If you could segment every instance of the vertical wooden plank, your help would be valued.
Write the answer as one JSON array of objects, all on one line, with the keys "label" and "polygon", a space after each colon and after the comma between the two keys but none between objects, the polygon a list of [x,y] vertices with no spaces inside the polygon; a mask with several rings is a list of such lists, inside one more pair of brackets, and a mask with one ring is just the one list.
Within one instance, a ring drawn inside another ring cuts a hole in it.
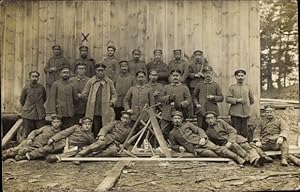
[{"label": "vertical wooden plank", "polygon": [[[143,0],[141,1],[136,1],[138,2],[137,9],[138,7],[137,18],[137,40],[137,44],[135,48],[137,48],[141,50],[142,52],[142,58],[140,59],[145,59],[146,44],[145,46],[146,37],[147,33],[146,34],[147,28],[147,1]],[[130,54],[130,60],[131,58],[131,52]]]},{"label": "vertical wooden plank", "polygon": [[65,55],[65,51],[64,38],[64,26],[65,22],[69,22],[69,17],[68,19],[64,18],[65,6],[65,1],[56,1],[56,8],[54,7],[56,14],[55,13],[56,18],[55,27],[55,43],[59,45],[61,45],[64,55]]},{"label": "vertical wooden plank", "polygon": [[111,20],[111,5],[110,1],[104,1],[103,4],[103,37],[102,41],[103,43],[103,48],[102,59],[100,60],[103,60],[105,55],[107,54],[107,52],[106,48],[110,41],[111,33],[111,26],[110,28]]},{"label": "vertical wooden plank", "polygon": [[170,49],[168,50],[169,60],[173,59],[173,49],[182,49],[182,54],[184,54],[185,40],[185,25],[186,27],[185,20],[185,12],[184,1],[177,1],[176,4],[177,13],[175,17],[176,19],[176,29],[175,27],[176,32],[175,43],[175,47],[172,49]]},{"label": "vertical wooden plank", "polygon": [[90,11],[86,11],[89,13],[87,21],[88,19],[89,21],[89,28],[86,32],[90,34],[88,38],[89,53],[92,57],[96,56],[97,54],[95,51],[96,44],[99,43],[96,41],[100,41],[96,38],[97,28],[98,30],[97,26],[99,18],[96,16],[98,16],[99,8],[101,11],[101,2],[99,1],[90,1],[88,5],[88,10]]},{"label": "vertical wooden plank", "polygon": [[47,55],[47,48],[48,50],[47,43],[47,38],[46,40],[47,34],[47,20],[48,22],[47,2],[43,1],[40,1],[39,12],[39,35],[38,39],[39,43],[38,48],[39,48],[38,55],[38,70],[40,73],[41,74],[40,79],[40,83],[45,84],[45,74],[43,71],[44,67],[46,64],[48,58],[46,57]]},{"label": "vertical wooden plank", "polygon": [[252,105],[252,111],[253,117],[259,117],[260,111],[259,103],[260,93],[260,36],[259,29],[260,25],[259,20],[259,1],[250,1],[249,4],[249,23],[248,21],[249,27],[249,51],[250,49],[249,56],[249,64],[248,83],[252,89],[254,93],[255,97],[256,100],[254,105]]},{"label": "vertical wooden plank", "polygon": [[39,11],[39,2],[37,1],[32,1],[32,16],[33,14],[32,21],[32,57],[32,66],[31,70],[37,70],[41,67],[37,66],[39,65],[38,61],[39,53],[38,55],[39,47]]},{"label": "vertical wooden plank", "polygon": [[94,41],[93,52],[93,53],[91,56],[97,61],[95,62],[99,62],[102,60],[103,50],[103,28],[103,9],[104,5],[103,1],[98,1],[94,4],[96,11],[96,12],[93,19],[95,24],[94,28],[94,32],[92,35],[91,40]]},{"label": "vertical wooden plank", "polygon": [[5,72],[4,74],[5,56],[4,52],[5,44],[5,27],[6,11],[6,7],[3,3],[1,4],[0,5],[0,67],[2,80],[1,81],[1,102],[1,110],[4,111],[5,111],[6,106],[5,105],[4,86],[6,84],[6,80],[4,78]]},{"label": "vertical wooden plank", "polygon": [[75,58],[78,57],[79,57],[79,53],[78,48],[81,44],[82,38],[82,32],[86,32],[84,30],[84,3],[86,2],[80,1],[76,1],[75,4],[76,11],[75,14],[75,41],[74,46]]},{"label": "vertical wooden plank", "polygon": [[119,39],[117,43],[116,41],[114,42],[118,44],[117,52],[116,53],[116,57],[122,59],[124,58],[128,48],[126,44],[127,40],[128,41],[130,40],[126,38],[130,35],[126,32],[128,32],[128,23],[127,21],[131,18],[129,18],[127,13],[128,11],[128,0],[120,0],[116,2],[118,6],[116,11],[118,12],[118,17],[115,17],[114,21],[113,19],[113,27],[116,29],[111,32],[113,32],[113,36],[112,40],[114,41],[115,38]]},{"label": "vertical wooden plank", "polygon": [[64,54],[67,59],[71,62],[73,62],[76,57],[76,51],[78,50],[78,46],[76,45],[75,44],[76,41],[75,36],[75,16],[76,12],[75,3],[74,1],[65,1],[64,8],[64,30],[63,28],[64,37],[63,42],[64,40]]},{"label": "vertical wooden plank", "polygon": [[[167,1],[167,7],[166,5],[167,12],[166,10],[167,15],[166,16],[167,20],[166,25],[166,50],[171,53],[177,46],[175,46],[175,38],[176,40],[177,34],[175,28],[176,17],[177,17],[176,13],[177,8],[176,7],[176,1]],[[171,56],[167,57],[167,59],[169,62],[172,58],[173,54],[169,54]],[[176,34],[176,37],[175,36]]]},{"label": "vertical wooden plank", "polygon": [[55,35],[56,25],[55,26],[56,20],[56,2],[54,1],[47,1],[47,26],[46,43],[46,61],[52,56],[53,56],[52,46],[56,43]]},{"label": "vertical wooden plank", "polygon": [[162,59],[165,63],[166,61],[166,54],[167,54],[164,48],[164,42],[165,20],[165,14],[164,5],[164,1],[155,1],[154,4],[154,10],[151,11],[154,11],[155,23],[154,30],[155,28],[155,49],[162,49],[163,51],[163,57]]},{"label": "vertical wooden plank", "polygon": [[[110,39],[107,39],[107,41],[106,46],[111,44],[115,46],[116,46],[117,49],[115,54],[116,54],[117,57],[119,53],[121,48],[120,47],[120,32],[121,28],[124,28],[123,22],[124,22],[124,14],[121,10],[121,3],[123,7],[124,6],[123,3],[125,4],[125,2],[124,1],[116,0],[111,0],[110,3],[110,8],[111,6],[110,13]],[[123,18],[122,18],[118,15],[121,15]]]},{"label": "vertical wooden plank", "polygon": [[198,49],[202,50],[203,45],[202,36],[203,30],[202,26],[203,20],[202,22],[203,13],[202,6],[203,2],[201,1],[192,1],[192,5],[191,9],[193,28],[192,27],[191,37],[192,41],[191,42],[192,51],[190,54],[191,57],[192,55],[194,50]]},{"label": "vertical wooden plank", "polygon": [[127,19],[128,23],[126,27],[126,34],[125,47],[127,47],[126,51],[123,58],[126,59],[131,59],[131,51],[136,48],[138,48],[138,42],[137,44],[138,35],[138,31],[140,15],[143,14],[137,9],[139,9],[138,4],[138,0],[129,0],[128,3],[128,8]]},{"label": "vertical wooden plank", "polygon": [[154,11],[156,7],[155,6],[155,1],[147,1],[147,27],[146,31],[147,35],[146,36],[146,40],[145,44],[146,44],[145,58],[147,63],[153,60],[153,51],[156,47],[156,43],[155,26],[156,26],[155,19],[155,15]]}]

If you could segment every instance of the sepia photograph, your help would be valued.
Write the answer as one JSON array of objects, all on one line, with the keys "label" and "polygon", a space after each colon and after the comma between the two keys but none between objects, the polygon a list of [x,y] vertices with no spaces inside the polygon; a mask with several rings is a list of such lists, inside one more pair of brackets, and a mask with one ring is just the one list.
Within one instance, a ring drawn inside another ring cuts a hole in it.
[{"label": "sepia photograph", "polygon": [[300,191],[300,120],[298,12],[298,1],[294,0],[0,0],[0,40],[1,98],[2,192],[78,192],[131,191],[139,192],[198,191],[296,191]]}]

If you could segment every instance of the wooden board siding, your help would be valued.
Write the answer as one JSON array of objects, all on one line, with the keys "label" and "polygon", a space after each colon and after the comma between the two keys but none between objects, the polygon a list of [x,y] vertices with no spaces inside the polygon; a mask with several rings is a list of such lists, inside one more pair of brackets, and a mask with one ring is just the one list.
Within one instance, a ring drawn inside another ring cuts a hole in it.
[{"label": "wooden board siding", "polygon": [[[104,60],[107,45],[113,44],[117,47],[116,56],[121,59],[130,59],[132,49],[139,48],[142,52],[142,58],[148,63],[152,58],[154,49],[159,48],[163,50],[163,59],[167,64],[173,57],[172,49],[181,48],[186,58],[190,58],[194,49],[202,49],[209,62],[214,68],[216,81],[220,84],[225,95],[230,84],[235,82],[233,71],[238,68],[246,69],[249,74],[247,80],[254,92],[256,100],[253,110],[255,116],[259,114],[258,98],[260,97],[259,64],[259,2],[255,0],[229,0],[223,1],[217,0],[213,1],[207,0],[139,0],[67,1],[38,1],[5,1],[1,3],[0,17],[1,69],[1,83],[2,91],[1,98],[3,112],[13,112],[20,109],[18,102],[21,89],[27,81],[29,70],[38,70],[42,73],[40,82],[44,83],[45,79],[43,69],[52,52],[51,48],[55,43],[61,45],[64,50],[64,54],[72,63],[79,54],[78,48],[82,39],[81,32],[90,34],[87,43],[90,49],[90,56],[98,62]],[[224,102],[220,105],[222,115],[227,115],[228,105]]]}]

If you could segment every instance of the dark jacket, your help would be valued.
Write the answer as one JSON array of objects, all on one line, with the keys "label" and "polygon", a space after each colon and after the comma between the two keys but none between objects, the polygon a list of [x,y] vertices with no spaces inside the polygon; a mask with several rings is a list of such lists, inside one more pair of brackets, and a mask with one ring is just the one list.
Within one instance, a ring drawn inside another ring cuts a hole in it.
[{"label": "dark jacket", "polygon": [[188,77],[189,68],[189,64],[184,60],[180,59],[181,60],[171,60],[168,65],[168,71],[169,75],[170,73],[173,69],[177,69],[181,70],[182,74],[181,82],[185,83],[185,82]]},{"label": "dark jacket", "polygon": [[105,137],[105,141],[109,143],[116,141],[117,142],[120,144],[122,144],[125,140],[130,131],[130,125],[125,126],[123,122],[119,121],[115,121],[101,128],[99,132],[98,136],[103,136]]},{"label": "dark jacket", "polygon": [[119,74],[120,70],[119,64],[119,60],[113,56],[114,57],[108,57],[104,59],[103,64],[107,65],[106,66],[106,71],[105,69],[107,77],[114,81],[117,75]]},{"label": "dark jacket", "polygon": [[168,70],[168,66],[163,61],[155,62],[157,61],[152,61],[146,65],[148,73],[151,69],[153,69],[157,70],[158,74],[158,79],[157,81],[162,84],[165,85],[168,83],[168,76],[169,78]]},{"label": "dark jacket", "polygon": [[28,135],[27,139],[32,139],[33,141],[33,142],[32,146],[37,147],[42,147],[47,144],[48,140],[54,135],[60,131],[60,129],[54,129],[51,125],[47,125],[35,130],[34,130]]},{"label": "dark jacket", "polygon": [[[46,85],[47,85],[51,86],[54,82],[60,78],[59,73],[59,68],[63,67],[61,66],[66,66],[70,67],[70,63],[69,62],[66,58],[61,55],[57,56],[54,56],[52,57],[48,60],[44,69],[44,71],[46,75]],[[49,69],[53,67],[57,67],[57,69],[56,71],[52,71]]]},{"label": "dark jacket", "polygon": [[91,78],[91,77],[95,75],[95,60],[91,58],[78,58],[78,60],[77,58],[71,66],[71,70],[73,74],[74,73],[76,75],[77,66],[79,63],[83,63],[86,64],[86,76]]},{"label": "dark jacket", "polygon": [[136,62],[135,60],[131,60],[128,62],[129,68],[129,72],[135,77],[137,71],[144,71],[147,73],[145,74],[149,74],[147,72],[146,63],[144,61],[140,61],[140,60]]},{"label": "dark jacket", "polygon": [[116,107],[123,107],[123,101],[125,96],[130,88],[131,87],[135,85],[136,80],[135,75],[134,77],[131,73],[123,74],[121,73],[116,77],[115,84],[117,95],[117,100],[115,106]]},{"label": "dark jacket", "polygon": [[195,88],[196,86],[200,81],[200,80],[204,78],[205,77],[201,77],[199,78],[194,76],[199,72],[201,72],[202,73],[204,68],[208,66],[208,64],[206,60],[203,62],[198,64],[194,63],[193,63],[188,66],[188,70],[189,68],[187,75],[188,73],[188,77],[189,87],[191,88]]}]

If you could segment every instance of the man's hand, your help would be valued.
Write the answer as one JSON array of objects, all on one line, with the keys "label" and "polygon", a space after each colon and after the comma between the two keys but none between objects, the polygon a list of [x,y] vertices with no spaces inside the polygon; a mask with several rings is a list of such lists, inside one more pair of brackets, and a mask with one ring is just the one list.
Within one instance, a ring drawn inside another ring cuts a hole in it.
[{"label": "man's hand", "polygon": [[236,102],[239,103],[244,104],[245,103],[243,99],[244,98],[239,98],[239,100],[238,98]]},{"label": "man's hand", "polygon": [[203,106],[200,104],[196,104],[196,108],[201,108]]},{"label": "man's hand", "polygon": [[204,77],[203,73],[202,72],[198,72],[199,77]]},{"label": "man's hand", "polygon": [[282,144],[284,140],[283,141],[283,137],[279,137],[276,142],[277,144],[281,145]]},{"label": "man's hand", "polygon": [[258,147],[261,147],[262,145],[262,143],[258,141],[254,144]]},{"label": "man's hand", "polygon": [[231,142],[227,142],[225,145],[226,148],[230,148],[232,145],[232,143]]},{"label": "man's hand", "polygon": [[133,113],[133,110],[132,109],[128,109],[127,112],[132,113]]},{"label": "man's hand", "polygon": [[171,106],[175,106],[175,102],[171,102],[170,104]]},{"label": "man's hand", "polygon": [[200,78],[200,76],[197,72],[194,76],[196,78]]},{"label": "man's hand", "polygon": [[201,146],[205,145],[206,141],[205,138],[201,138],[199,142],[200,147]]},{"label": "man's hand", "polygon": [[26,142],[27,145],[30,146],[32,145],[33,141],[32,139],[28,139]]},{"label": "man's hand", "polygon": [[207,98],[208,100],[212,100],[216,97],[212,95],[208,95]]},{"label": "man's hand", "polygon": [[105,137],[102,135],[101,134],[98,138],[98,140],[102,140],[103,141]]},{"label": "man's hand", "polygon": [[47,145],[50,145],[54,143],[54,140],[53,139],[49,139],[47,143]]},{"label": "man's hand", "polygon": [[82,98],[84,96],[80,93],[78,93],[78,98]]},{"label": "man's hand", "polygon": [[180,152],[182,153],[186,151],[184,147],[182,146],[180,146],[179,149]]},{"label": "man's hand", "polygon": [[114,107],[114,103],[111,101],[109,101],[109,105],[110,107]]},{"label": "man's hand", "polygon": [[159,95],[161,93],[159,91],[155,90],[153,94],[154,97]]}]

